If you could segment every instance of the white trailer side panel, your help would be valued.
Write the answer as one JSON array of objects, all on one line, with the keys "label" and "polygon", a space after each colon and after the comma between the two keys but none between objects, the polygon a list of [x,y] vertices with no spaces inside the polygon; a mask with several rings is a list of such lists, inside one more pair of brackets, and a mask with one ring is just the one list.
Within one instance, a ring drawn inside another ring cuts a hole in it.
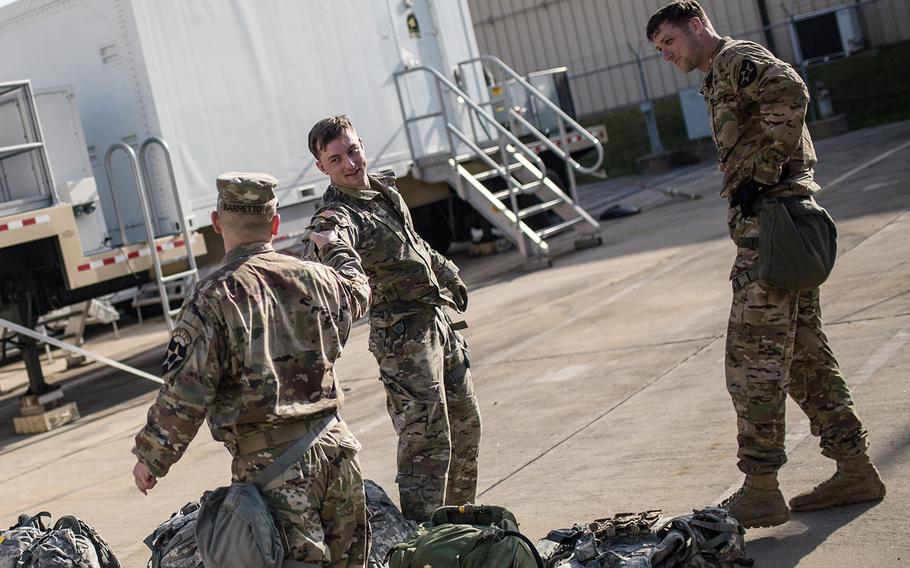
[{"label": "white trailer side panel", "polygon": [[[0,79],[31,79],[36,90],[63,84],[72,85],[75,92],[93,170],[100,192],[106,223],[115,239],[119,237],[103,163],[104,153],[111,144],[121,141],[133,144],[151,132],[158,130],[141,56],[137,46],[129,3],[121,0],[23,0],[0,9]],[[138,239],[144,239],[144,228],[128,170],[120,163],[116,167],[118,196],[128,235]]]},{"label": "white trailer side panel", "polygon": [[[149,136],[159,136],[169,143],[185,210],[194,215],[193,227],[206,226],[214,201],[214,178],[223,171],[243,169],[268,171],[280,179],[278,194],[282,207],[309,202],[323,193],[327,180],[316,168],[305,139],[312,124],[330,114],[349,114],[364,140],[371,167],[391,167],[403,175],[411,163],[393,76],[409,60],[432,66],[449,76],[456,63],[477,53],[466,0],[370,0],[334,0],[330,2],[276,0],[24,0],[0,10],[0,47],[5,55],[0,62],[0,78],[29,77],[38,88],[62,83],[74,85],[109,227],[117,234],[104,171],[104,153],[110,145],[123,140],[135,147]],[[141,215],[122,153],[113,160],[118,202],[130,238],[144,238]],[[151,192],[164,218],[173,218],[170,190],[159,159],[153,174]],[[446,144],[439,125],[422,125],[421,142],[425,147]],[[419,37],[408,31],[407,15],[414,14],[424,23]],[[309,216],[312,206],[294,208],[297,217]],[[425,84],[418,87],[425,99],[432,93]]]}]

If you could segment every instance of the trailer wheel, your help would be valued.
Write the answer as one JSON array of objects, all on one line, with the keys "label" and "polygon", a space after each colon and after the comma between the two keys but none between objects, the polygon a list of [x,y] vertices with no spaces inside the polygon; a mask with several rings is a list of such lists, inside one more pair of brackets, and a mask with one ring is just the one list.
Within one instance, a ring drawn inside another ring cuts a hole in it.
[{"label": "trailer wheel", "polygon": [[411,211],[415,230],[432,248],[441,254],[446,254],[452,243],[453,237],[447,212],[444,201],[416,208]]}]

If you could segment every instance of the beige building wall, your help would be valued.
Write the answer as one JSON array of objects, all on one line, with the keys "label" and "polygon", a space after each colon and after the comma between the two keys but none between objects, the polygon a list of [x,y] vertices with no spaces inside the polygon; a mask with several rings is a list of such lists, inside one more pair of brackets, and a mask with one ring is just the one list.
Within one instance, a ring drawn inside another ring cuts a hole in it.
[{"label": "beige building wall", "polygon": [[[638,104],[646,98],[642,82],[643,75],[650,97],[657,98],[674,94],[682,89],[701,84],[701,74],[697,72],[684,75],[660,59],[645,37],[644,27],[650,15],[668,0],[468,0],[481,53],[497,55],[521,74],[559,66],[568,66],[577,110],[581,117],[614,108]],[[910,0],[788,0],[768,0],[764,2],[771,28],[766,35],[763,29],[758,0],[701,0],[718,33],[770,44],[780,57],[791,62],[795,60],[787,14],[798,16],[837,6],[856,5],[861,29],[870,45],[882,45],[910,39]]]}]

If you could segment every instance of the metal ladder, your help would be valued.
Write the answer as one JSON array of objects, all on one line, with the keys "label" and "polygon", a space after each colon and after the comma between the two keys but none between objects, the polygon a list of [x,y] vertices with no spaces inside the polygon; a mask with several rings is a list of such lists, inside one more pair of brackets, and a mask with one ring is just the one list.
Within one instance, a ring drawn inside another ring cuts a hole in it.
[{"label": "metal ladder", "polygon": [[[448,142],[447,161],[452,173],[450,180],[459,196],[469,203],[516,246],[523,257],[551,263],[552,240],[565,233],[574,231],[576,249],[602,243],[599,224],[546,174],[546,166],[535,152],[499,122],[477,102],[435,69],[425,66],[417,66],[394,74],[410,150],[416,161],[421,157],[416,150],[411,125],[429,119],[443,121]],[[568,166],[570,193],[575,194],[575,172],[589,173],[598,168],[603,156],[603,149],[598,139],[585,130],[542,94],[499,60],[490,56],[468,61],[464,65],[480,61],[492,61],[502,73],[517,81],[544,105],[557,112],[560,119],[564,148],[566,144],[566,123],[593,142],[598,152],[598,161],[591,167],[583,167],[519,114],[515,114],[514,120],[521,122],[534,138],[546,146]],[[438,111],[409,116],[402,95],[401,78],[414,73],[425,73],[434,80],[440,104]],[[448,94],[467,113],[471,131],[470,135],[453,120],[455,113],[446,102]],[[532,195],[537,198],[533,204],[520,203],[519,196]],[[491,189],[491,179],[505,186],[503,190]]]},{"label": "metal ladder", "polygon": [[[187,218],[183,211],[181,199],[174,174],[169,147],[163,139],[156,137],[150,137],[141,144],[138,157],[132,147],[123,142],[114,143],[107,151],[105,158],[105,167],[122,242],[127,245],[125,227],[118,207],[111,165],[112,156],[119,150],[123,151],[128,157],[135,187],[137,191],[145,225],[148,246],[155,273],[155,279],[168,330],[174,331],[174,316],[179,312],[179,308],[171,309],[167,285],[178,280],[188,280],[189,287],[199,281],[198,269],[192,247],[192,237]],[[153,224],[152,211],[147,191],[152,179],[149,166],[148,151],[153,146],[158,146],[163,154],[178,214],[178,228],[183,235],[189,269],[164,276],[156,239],[161,236],[156,213]]]}]

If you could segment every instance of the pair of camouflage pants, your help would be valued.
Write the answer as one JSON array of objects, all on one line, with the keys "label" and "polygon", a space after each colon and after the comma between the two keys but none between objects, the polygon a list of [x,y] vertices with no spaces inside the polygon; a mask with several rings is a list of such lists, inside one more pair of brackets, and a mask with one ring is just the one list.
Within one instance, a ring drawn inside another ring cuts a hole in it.
[{"label": "pair of camouflage pants", "polygon": [[371,328],[370,348],[379,363],[381,380],[386,390],[388,411],[399,439],[397,453],[398,483],[402,512],[405,517],[420,522],[428,520],[435,509],[444,505],[458,505],[474,501],[476,490],[481,421],[466,354],[467,346],[461,335],[451,329],[451,322],[442,310],[431,308],[403,318],[391,326]]},{"label": "pair of camouflage pants", "polygon": [[[747,474],[775,473],[787,460],[785,453],[785,401],[788,393],[808,416],[812,434],[819,437],[823,455],[836,460],[858,456],[867,450],[867,434],[856,413],[851,395],[823,330],[818,288],[797,291],[772,287],[758,280],[734,291],[726,341],[726,382],[737,414],[739,469]],[[734,242],[744,237],[760,237],[758,217],[743,218],[737,209],[731,208],[727,218]],[[739,247],[731,276],[733,278],[756,265],[759,253],[755,249]]]},{"label": "pair of camouflage pants", "polygon": [[[365,566],[368,550],[367,514],[361,469],[357,455],[360,445],[344,422],[340,422],[318,439],[310,449],[281,475],[283,482],[280,486],[264,491],[263,495],[283,541],[287,558],[320,566],[338,568]],[[275,460],[292,443],[275,448],[269,448],[234,459],[234,479],[240,481],[247,481]]]}]

